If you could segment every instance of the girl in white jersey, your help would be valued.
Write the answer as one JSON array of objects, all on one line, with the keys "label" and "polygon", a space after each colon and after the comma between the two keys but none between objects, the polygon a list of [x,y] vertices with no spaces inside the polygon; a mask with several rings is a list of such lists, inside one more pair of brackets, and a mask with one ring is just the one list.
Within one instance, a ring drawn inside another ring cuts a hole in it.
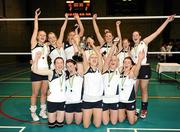
[{"label": "girl in white jersey", "polygon": [[95,126],[96,127],[100,127],[101,123],[102,115],[102,99],[103,89],[102,70],[102,57],[100,53],[94,45],[95,44],[91,43],[91,46],[95,52],[89,56],[89,59],[87,60],[85,52],[83,52],[83,56],[84,74],[84,83],[83,102],[83,124],[84,128],[88,128],[91,123],[92,115],[93,117],[93,123]]},{"label": "girl in white jersey", "polygon": [[141,63],[144,57],[144,49],[143,51],[139,53],[138,60],[137,64],[134,67],[134,63],[131,57],[126,57],[123,62],[123,68],[120,75],[119,82],[119,117],[119,122],[122,122],[127,118],[130,124],[132,125],[136,122],[138,117],[137,118],[136,111],[136,104],[134,84],[135,84],[136,80],[135,80],[138,75],[139,70],[141,66]]},{"label": "girl in white jersey", "polygon": [[[66,59],[72,59],[72,57],[74,54],[75,53],[74,48],[74,42],[73,38],[76,33],[75,33],[74,29],[68,33],[67,40],[64,44],[64,49],[66,57]],[[84,34],[84,28],[79,16],[76,12],[74,15],[75,20],[77,20],[77,23],[79,27],[79,33],[78,33],[81,38]]]},{"label": "girl in white jersey", "polygon": [[[169,16],[163,24],[153,33],[147,37],[145,38],[141,41],[141,36],[139,32],[138,31],[134,31],[132,35],[132,40],[133,40],[135,44],[133,49],[131,51],[132,57],[134,62],[137,63],[138,57],[139,52],[143,50],[145,51],[145,57],[142,61],[142,66],[139,73],[138,77],[140,85],[141,94],[142,98],[141,109],[141,113],[140,117],[142,118],[146,118],[147,113],[148,101],[148,87],[149,81],[151,74],[150,67],[148,63],[147,65],[147,60],[148,44],[153,40],[162,32],[169,22],[173,21],[175,15],[171,15],[173,16]],[[137,81],[136,88],[136,93],[138,88],[138,83]]]},{"label": "girl in white jersey", "polygon": [[[108,54],[113,43],[113,40],[114,36],[113,36],[111,31],[107,29],[105,30],[104,39],[100,33],[96,20],[97,18],[97,14],[94,14],[93,17],[93,24],[94,30],[96,34],[96,36],[100,45],[100,51],[103,56],[104,61],[105,60],[107,56],[107,54]],[[119,26],[119,23],[116,23],[116,27]],[[121,39],[120,37],[119,39]]]},{"label": "girl in white jersey", "polygon": [[116,124],[118,120],[118,116],[119,100],[119,75],[120,77],[118,66],[118,60],[117,56],[113,55],[114,49],[115,51],[116,46],[114,43],[104,63],[103,68],[103,82],[104,86],[103,97],[103,111],[102,120],[104,125],[107,125],[110,120],[113,125],[115,125]]},{"label": "girl in white jersey", "polygon": [[66,66],[69,73],[67,77],[66,75],[66,103],[65,114],[66,122],[67,124],[71,124],[73,121],[73,119],[75,119],[75,123],[79,125],[81,123],[82,119],[82,95],[83,89],[82,91],[83,83],[83,67],[82,63],[77,63],[74,61],[70,59],[66,61]]},{"label": "girl in white jersey", "polygon": [[55,59],[55,58],[60,57],[61,57],[65,60],[64,61],[66,60],[64,49],[63,47],[63,43],[64,33],[67,25],[68,19],[68,15],[66,12],[65,16],[65,20],[64,23],[61,28],[58,40],[57,37],[55,34],[56,33],[51,32],[48,34],[49,48],[49,56],[51,60],[51,63],[50,68],[53,69],[54,69],[54,63],[53,63]]},{"label": "girl in white jersey", "polygon": [[[31,116],[34,122],[39,120],[39,118],[36,114],[37,107],[36,105],[37,101],[37,97],[40,89],[41,89],[41,100],[40,98],[41,106],[41,110],[39,115],[43,118],[47,118],[46,111],[46,94],[48,86],[48,80],[47,76],[42,76],[38,74],[31,72],[32,89],[31,104],[30,110],[31,112]],[[34,61],[35,56],[36,52],[41,52],[41,57],[38,62],[38,67],[41,69],[48,69],[48,65],[47,61],[48,51],[47,45],[45,43],[46,39],[46,35],[45,31],[38,31],[38,16],[39,16],[41,12],[40,9],[38,9],[35,11],[34,26],[34,30],[31,39],[31,45],[32,61]]]},{"label": "girl in white jersey", "polygon": [[130,49],[130,43],[128,39],[129,38],[124,38],[122,41],[122,46],[118,45],[119,52],[118,50],[117,56],[119,60],[119,67],[122,68],[123,66],[123,62],[125,57],[131,56]]},{"label": "girl in white jersey", "polygon": [[55,70],[40,70],[37,64],[42,53],[38,52],[36,53],[36,57],[33,63],[32,69],[35,73],[48,76],[49,84],[49,89],[47,99],[48,118],[48,124],[49,128],[53,128],[57,126],[58,127],[62,127],[64,124],[64,119],[65,101],[66,97],[65,96],[65,88],[66,90],[65,83],[65,72],[63,71],[64,65],[64,61],[62,57],[57,57],[54,61]]}]

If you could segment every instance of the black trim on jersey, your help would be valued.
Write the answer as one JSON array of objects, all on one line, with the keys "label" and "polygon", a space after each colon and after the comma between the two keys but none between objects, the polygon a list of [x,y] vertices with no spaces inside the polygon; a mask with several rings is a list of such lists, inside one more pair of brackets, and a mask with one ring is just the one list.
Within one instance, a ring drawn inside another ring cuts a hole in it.
[{"label": "black trim on jersey", "polygon": [[104,43],[101,48],[111,48],[111,46],[110,46],[106,43]]},{"label": "black trim on jersey", "polygon": [[118,83],[117,88],[116,95],[119,95],[119,85]]},{"label": "black trim on jersey", "polygon": [[116,71],[114,70],[115,71],[110,70],[107,70],[101,74],[112,73]]},{"label": "black trim on jersey", "polygon": [[81,100],[83,100],[84,88],[84,78],[83,80],[81,93]]},{"label": "black trim on jersey", "polygon": [[51,45],[49,45],[50,52],[48,53],[51,54],[51,52],[55,49],[57,48]]},{"label": "black trim on jersey", "polygon": [[62,76],[64,74],[60,74],[56,73],[55,68],[53,71],[53,76],[51,80],[50,81],[50,82],[53,81],[53,80],[58,78]]},{"label": "black trim on jersey", "polygon": [[37,43],[35,47],[32,49],[30,50],[33,50],[38,47],[42,47],[43,49],[43,45],[42,45],[38,43]]},{"label": "black trim on jersey", "polygon": [[119,55],[121,53],[128,53],[128,51],[125,51],[123,47],[123,49],[116,54]]},{"label": "black trim on jersey", "polygon": [[64,46],[64,50],[72,46],[74,46],[69,43],[70,42],[65,42]]},{"label": "black trim on jersey", "polygon": [[133,89],[129,98],[128,101],[132,101],[135,100],[135,91],[134,86],[133,84]]},{"label": "black trim on jersey", "polygon": [[95,73],[97,71],[99,72],[99,70],[97,70],[95,71],[91,68],[93,67],[89,67],[89,68],[85,74],[84,75],[88,73]]}]

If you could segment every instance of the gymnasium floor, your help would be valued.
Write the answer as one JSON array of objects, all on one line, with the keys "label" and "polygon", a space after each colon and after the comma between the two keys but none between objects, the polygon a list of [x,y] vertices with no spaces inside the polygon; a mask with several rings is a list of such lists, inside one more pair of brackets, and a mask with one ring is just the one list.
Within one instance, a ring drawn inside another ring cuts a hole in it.
[{"label": "gymnasium floor", "polygon": [[[24,65],[18,65],[11,63],[13,64],[8,64],[10,68],[8,68],[4,65],[0,65],[0,131],[5,132],[15,132],[21,131],[26,132],[35,131],[33,132],[40,131],[48,131],[53,132],[58,131],[67,132],[65,131],[72,132],[104,132],[152,132],[167,131],[165,132],[180,131],[180,90],[179,88],[180,84],[176,82],[172,81],[164,81],[160,83],[157,78],[158,76],[156,72],[152,70],[152,76],[149,87],[149,97],[150,95],[149,104],[149,109],[148,118],[144,119],[139,119],[137,123],[133,126],[129,125],[127,121],[123,123],[119,123],[114,126],[110,124],[106,126],[102,125],[98,129],[91,125],[90,128],[86,129],[83,128],[82,125],[76,126],[78,125],[66,125],[62,128],[49,129],[47,126],[47,120],[41,120],[38,122],[32,122],[30,115],[29,107],[30,103],[31,87],[31,83],[29,78],[30,74],[30,66]],[[137,103],[137,108],[140,108],[140,96],[138,96]],[[178,75],[177,78],[180,79],[180,75]],[[153,70],[156,67],[152,67]]]}]

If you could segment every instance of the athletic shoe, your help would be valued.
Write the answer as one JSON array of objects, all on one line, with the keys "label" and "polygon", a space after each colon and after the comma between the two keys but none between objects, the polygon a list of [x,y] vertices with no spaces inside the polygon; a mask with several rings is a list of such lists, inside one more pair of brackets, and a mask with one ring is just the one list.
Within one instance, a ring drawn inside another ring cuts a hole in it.
[{"label": "athletic shoe", "polygon": [[145,119],[147,115],[147,110],[141,110],[140,118],[141,117],[143,119]]},{"label": "athletic shoe", "polygon": [[46,112],[47,111],[40,111],[40,112],[39,116],[43,118],[43,119],[47,119],[48,118]]},{"label": "athletic shoe", "polygon": [[36,113],[31,113],[31,118],[32,116],[33,121],[39,121],[39,118]]}]

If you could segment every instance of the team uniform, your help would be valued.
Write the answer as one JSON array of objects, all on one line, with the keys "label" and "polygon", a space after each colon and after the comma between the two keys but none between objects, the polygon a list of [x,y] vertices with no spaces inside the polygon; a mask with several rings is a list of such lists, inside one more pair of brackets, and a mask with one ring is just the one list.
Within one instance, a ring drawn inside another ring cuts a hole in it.
[{"label": "team uniform", "polygon": [[72,76],[67,76],[66,79],[66,84],[65,82],[66,86],[66,107],[65,111],[69,113],[76,112],[81,112],[82,105],[82,101],[83,85],[83,77],[78,74],[76,74]]},{"label": "team uniform", "polygon": [[119,109],[135,110],[136,108],[135,94],[135,90],[134,85],[136,83],[136,79],[133,79],[129,78],[128,74],[127,76],[125,76],[122,74],[124,73],[120,74],[119,83],[119,102],[120,100],[119,105]]},{"label": "team uniform", "polygon": [[[38,63],[37,66],[38,64],[38,69],[48,69],[48,64],[47,59],[48,53],[48,49],[47,45],[42,45],[38,43],[37,43],[35,47],[32,49],[31,48],[32,57],[32,61],[33,61],[37,52],[41,52],[41,56],[39,60],[38,59]],[[32,72],[31,73],[31,81],[35,81],[48,80],[48,76],[44,76],[36,74]]]},{"label": "team uniform", "polygon": [[104,55],[107,56],[111,48],[111,46],[110,46],[106,43],[100,48],[100,52],[104,57]]},{"label": "team uniform", "polygon": [[65,107],[65,98],[66,100],[65,93],[66,88],[65,85],[65,76],[66,76],[64,72],[61,73],[63,74],[58,74],[54,69],[53,71],[53,75],[51,80],[49,80],[49,90],[50,94],[47,97],[47,108],[49,113],[52,113],[58,111],[64,111]]},{"label": "team uniform", "polygon": [[114,70],[116,71],[111,71],[109,70],[103,73],[103,82],[104,86],[103,97],[103,109],[104,111],[109,109],[116,110],[118,109],[119,105],[118,106],[119,100],[119,75],[120,77],[118,69]]},{"label": "team uniform", "polygon": [[90,66],[88,70],[84,75],[84,84],[83,101],[83,108],[85,109],[98,108],[102,108],[102,103],[103,87],[103,81],[101,72],[97,69],[95,72]]},{"label": "team uniform", "polygon": [[62,48],[59,49],[59,48],[52,46],[54,45],[49,45],[49,56],[51,60],[51,63],[50,68],[53,69],[54,69],[54,60],[58,57],[62,57],[65,62],[66,59],[64,49]]},{"label": "team uniform", "polygon": [[67,42],[64,44],[64,48],[66,59],[66,60],[71,59],[72,59],[72,57],[74,54],[74,49],[73,45],[69,44],[69,42]]},{"label": "team uniform", "polygon": [[151,70],[150,66],[147,62],[147,58],[148,46],[142,41],[141,40],[140,44],[134,46],[132,50],[131,49],[132,58],[135,63],[137,63],[138,59],[139,52],[143,50],[144,50],[145,54],[145,56],[141,63],[141,67],[139,72],[138,79],[150,79],[151,75]]},{"label": "team uniform", "polygon": [[123,67],[123,63],[124,59],[125,58],[129,56],[128,51],[125,51],[125,49],[122,49],[117,55],[117,57],[119,61],[119,67]]}]

